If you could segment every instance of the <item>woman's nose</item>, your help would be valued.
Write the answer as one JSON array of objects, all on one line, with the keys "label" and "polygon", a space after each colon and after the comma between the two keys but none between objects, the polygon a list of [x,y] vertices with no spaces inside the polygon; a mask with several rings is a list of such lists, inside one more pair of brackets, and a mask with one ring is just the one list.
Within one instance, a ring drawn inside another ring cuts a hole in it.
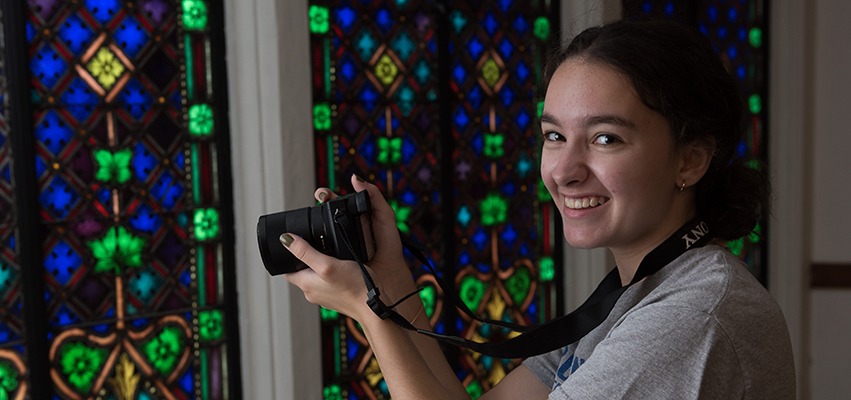
[{"label": "woman's nose", "polygon": [[552,166],[551,175],[555,183],[560,186],[567,186],[575,182],[581,182],[585,180],[588,174],[588,170],[586,161],[587,156],[580,145],[573,144],[563,146],[561,150],[551,155],[552,159]]}]

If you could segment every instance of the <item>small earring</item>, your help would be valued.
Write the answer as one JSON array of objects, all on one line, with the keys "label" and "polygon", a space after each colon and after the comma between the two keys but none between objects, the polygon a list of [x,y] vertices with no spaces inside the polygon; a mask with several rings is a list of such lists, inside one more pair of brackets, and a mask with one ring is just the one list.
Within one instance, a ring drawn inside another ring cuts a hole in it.
[{"label": "small earring", "polygon": [[686,186],[687,182],[686,184],[685,180],[679,190],[681,192],[683,191]]}]

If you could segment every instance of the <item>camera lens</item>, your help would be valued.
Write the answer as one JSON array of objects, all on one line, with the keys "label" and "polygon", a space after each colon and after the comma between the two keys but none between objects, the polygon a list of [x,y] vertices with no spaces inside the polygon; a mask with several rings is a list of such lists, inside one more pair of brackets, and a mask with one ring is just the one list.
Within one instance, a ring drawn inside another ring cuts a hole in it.
[{"label": "camera lens", "polygon": [[258,239],[262,260],[268,272],[272,275],[294,272],[308,267],[299,260],[281,244],[279,239],[280,235],[287,232],[301,236],[312,243],[308,208],[304,208],[287,212],[282,212],[261,216],[258,222],[257,229]]}]

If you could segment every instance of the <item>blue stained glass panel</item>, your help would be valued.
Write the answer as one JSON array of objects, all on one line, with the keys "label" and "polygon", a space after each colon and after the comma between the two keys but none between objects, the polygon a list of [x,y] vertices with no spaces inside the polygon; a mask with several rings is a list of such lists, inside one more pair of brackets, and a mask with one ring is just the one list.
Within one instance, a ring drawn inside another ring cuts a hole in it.
[{"label": "blue stained glass panel", "polygon": [[76,203],[79,198],[79,194],[60,177],[55,177],[47,188],[39,195],[39,202],[53,215],[60,218],[64,218],[68,213],[71,207]]},{"label": "blue stained glass panel", "polygon": [[113,36],[121,49],[127,55],[132,58],[136,56],[140,50],[144,47],[148,40],[148,35],[144,28],[139,23],[136,19],[131,16],[124,19]]},{"label": "blue stained glass panel", "polygon": [[133,170],[136,177],[139,181],[146,182],[150,174],[159,162],[158,160],[141,142],[137,142],[134,148],[134,155],[132,159]]},{"label": "blue stained glass panel", "polygon": [[404,62],[408,60],[412,53],[416,50],[416,46],[409,36],[406,32],[403,31],[398,34],[394,38],[391,43],[391,47],[400,59]]},{"label": "blue stained glass panel", "polygon": [[93,34],[92,30],[81,21],[76,14],[73,14],[68,17],[59,29],[59,37],[62,41],[75,55],[79,56],[88,46],[94,34]]},{"label": "blue stained glass panel", "polygon": [[71,277],[76,271],[82,263],[82,258],[64,241],[59,241],[45,258],[44,263],[45,268],[58,282],[64,286]]},{"label": "blue stained glass panel", "polygon": [[145,232],[149,234],[152,234],[156,232],[162,224],[162,220],[159,215],[153,212],[149,206],[143,205],[137,209],[135,214],[130,219],[130,223],[133,228],[141,232]]},{"label": "blue stained glass panel", "polygon": [[94,17],[102,24],[108,22],[119,10],[121,6],[119,0],[86,0],[85,4]]},{"label": "blue stained glass panel", "polygon": [[336,9],[335,16],[336,14],[336,23],[344,32],[349,33],[357,18],[356,14],[352,8],[348,7],[341,7]]},{"label": "blue stained glass panel", "polygon": [[35,129],[35,136],[40,141],[54,154],[58,154],[70,140],[74,134],[73,130],[59,117],[57,113],[51,110],[47,114],[39,125]]},{"label": "blue stained glass panel", "polygon": [[64,105],[71,114],[79,121],[83,121],[87,119],[93,109],[99,102],[99,98],[81,78],[75,78],[60,99],[60,103]]},{"label": "blue stained glass panel", "polygon": [[67,64],[51,46],[44,45],[37,53],[30,63],[30,68],[34,75],[48,88],[52,88],[67,69]]},{"label": "blue stained glass panel", "polygon": [[136,79],[131,79],[126,86],[121,92],[118,97],[118,102],[125,105],[126,110],[137,119],[141,119],[150,107],[154,100],[153,98]]},{"label": "blue stained glass panel", "polygon": [[160,202],[163,207],[167,209],[172,209],[176,204],[185,190],[182,184],[177,180],[173,176],[169,171],[165,171],[151,189],[150,194]]}]

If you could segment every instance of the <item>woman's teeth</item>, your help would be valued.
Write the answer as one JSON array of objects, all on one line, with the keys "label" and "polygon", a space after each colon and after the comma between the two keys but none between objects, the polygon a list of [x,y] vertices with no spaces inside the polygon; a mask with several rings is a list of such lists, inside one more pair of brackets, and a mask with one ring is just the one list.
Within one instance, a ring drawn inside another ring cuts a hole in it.
[{"label": "woman's teeth", "polygon": [[571,209],[582,209],[595,207],[603,204],[609,199],[605,197],[586,197],[584,198],[579,198],[575,199],[569,198],[565,198],[565,206]]}]

